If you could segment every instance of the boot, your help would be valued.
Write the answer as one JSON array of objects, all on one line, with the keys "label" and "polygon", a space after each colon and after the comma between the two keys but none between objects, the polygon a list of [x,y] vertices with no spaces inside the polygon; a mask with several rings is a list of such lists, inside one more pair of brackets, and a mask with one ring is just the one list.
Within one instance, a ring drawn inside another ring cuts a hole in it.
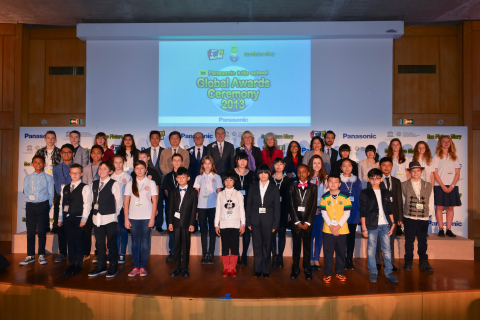
[{"label": "boot", "polygon": [[230,264],[230,256],[222,256],[223,266],[224,264],[224,269],[222,275],[223,278],[227,278],[229,274]]},{"label": "boot", "polygon": [[230,258],[230,262],[229,267],[230,269],[230,273],[233,278],[235,278],[237,277],[237,273],[236,268],[237,260],[238,256],[234,255],[231,255]]}]

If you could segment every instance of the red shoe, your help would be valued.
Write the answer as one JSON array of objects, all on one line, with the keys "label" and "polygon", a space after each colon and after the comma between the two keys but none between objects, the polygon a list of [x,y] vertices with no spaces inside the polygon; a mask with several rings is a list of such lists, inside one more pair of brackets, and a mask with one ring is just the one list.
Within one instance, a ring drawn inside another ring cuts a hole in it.
[{"label": "red shoe", "polygon": [[129,277],[133,277],[140,273],[140,269],[138,268],[134,268],[128,275]]},{"label": "red shoe", "polygon": [[141,268],[139,274],[140,272],[140,276],[147,276],[147,270],[145,268]]},{"label": "red shoe", "polygon": [[230,272],[229,273],[230,265],[230,257],[228,256],[222,256],[223,266],[224,264],[224,269],[222,275],[223,278],[227,278]]},{"label": "red shoe", "polygon": [[230,258],[230,273],[233,278],[236,278],[237,276],[236,265],[238,260],[238,256],[236,255],[231,255]]}]

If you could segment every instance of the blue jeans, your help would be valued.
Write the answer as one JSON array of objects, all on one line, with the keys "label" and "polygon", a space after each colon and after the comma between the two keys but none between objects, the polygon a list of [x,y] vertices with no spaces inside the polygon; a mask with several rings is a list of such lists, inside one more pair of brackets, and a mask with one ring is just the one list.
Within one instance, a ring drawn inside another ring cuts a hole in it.
[{"label": "blue jeans", "polygon": [[311,243],[311,260],[318,261],[320,257],[320,254],[323,242],[323,230],[324,220],[322,214],[317,214],[314,219],[312,232]]},{"label": "blue jeans", "polygon": [[131,225],[132,250],[133,262],[135,268],[146,268],[150,252],[151,245],[151,241],[150,234],[152,228],[148,227],[149,219],[140,220],[136,220],[130,219]]},{"label": "blue jeans", "polygon": [[384,266],[384,273],[388,274],[392,273],[391,253],[390,244],[390,237],[388,234],[391,228],[387,225],[379,225],[376,230],[368,230],[368,244],[367,253],[369,273],[374,274],[379,274],[376,265],[376,257],[375,259],[377,244],[377,238],[381,239],[380,240],[384,259],[385,268]]},{"label": "blue jeans", "polygon": [[122,208],[118,217],[117,230],[117,244],[120,256],[121,255],[125,255],[126,253],[126,249],[128,242],[128,231],[125,227],[124,213],[124,209]]}]

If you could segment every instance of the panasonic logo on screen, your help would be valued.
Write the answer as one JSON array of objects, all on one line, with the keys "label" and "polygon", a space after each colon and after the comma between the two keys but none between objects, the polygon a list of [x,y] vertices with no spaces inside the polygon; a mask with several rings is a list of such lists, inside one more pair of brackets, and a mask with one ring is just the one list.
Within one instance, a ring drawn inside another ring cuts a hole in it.
[{"label": "panasonic logo on screen", "polygon": [[[181,138],[192,138],[192,139],[194,138],[194,134],[189,134],[181,133]],[[214,138],[213,134],[204,134],[204,138],[210,139]]]},{"label": "panasonic logo on screen", "polygon": [[344,133],[343,136],[344,139],[376,139],[376,135],[372,133],[373,134],[365,135],[350,135],[346,133]]},{"label": "panasonic logo on screen", "polygon": [[25,134],[25,138],[45,138],[45,135],[31,135],[27,133]]}]

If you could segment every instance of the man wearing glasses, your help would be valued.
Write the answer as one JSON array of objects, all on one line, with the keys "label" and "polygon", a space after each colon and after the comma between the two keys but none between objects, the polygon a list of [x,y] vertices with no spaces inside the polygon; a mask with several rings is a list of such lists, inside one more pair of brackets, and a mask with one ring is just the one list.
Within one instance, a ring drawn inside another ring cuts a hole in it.
[{"label": "man wearing glasses", "polygon": [[65,232],[64,227],[58,227],[58,222],[59,208],[61,195],[61,191],[63,186],[71,183],[70,171],[70,167],[73,163],[74,152],[74,148],[72,144],[64,144],[61,148],[61,152],[60,152],[63,162],[60,163],[53,167],[53,176],[55,192],[54,199],[54,220],[52,233],[57,233],[58,239],[58,243],[59,251],[60,255],[55,259],[55,262],[61,262],[66,260],[67,252],[67,240]]}]

